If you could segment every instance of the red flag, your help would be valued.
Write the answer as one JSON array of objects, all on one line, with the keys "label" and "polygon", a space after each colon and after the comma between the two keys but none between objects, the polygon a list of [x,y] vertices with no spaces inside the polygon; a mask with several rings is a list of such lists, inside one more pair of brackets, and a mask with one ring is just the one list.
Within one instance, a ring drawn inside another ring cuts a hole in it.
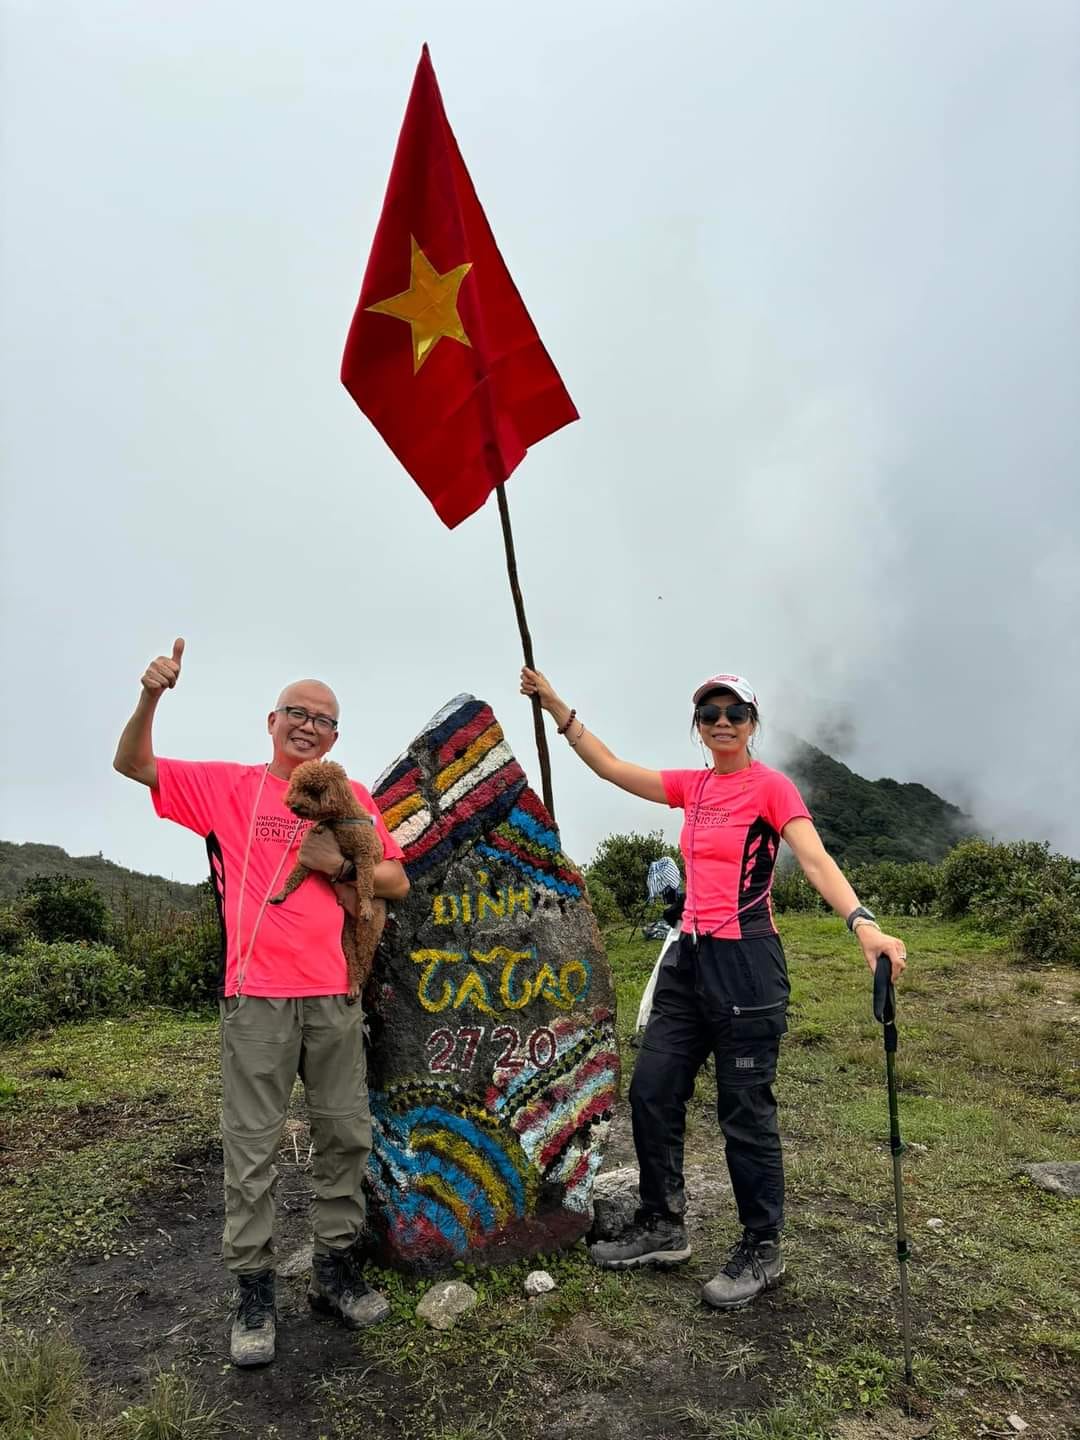
[{"label": "red flag", "polygon": [[345,345],[341,381],[451,529],[481,507],[493,488],[513,472],[530,446],[579,416],[542,343],[501,256],[448,122],[426,44],[415,76],[359,301]]}]

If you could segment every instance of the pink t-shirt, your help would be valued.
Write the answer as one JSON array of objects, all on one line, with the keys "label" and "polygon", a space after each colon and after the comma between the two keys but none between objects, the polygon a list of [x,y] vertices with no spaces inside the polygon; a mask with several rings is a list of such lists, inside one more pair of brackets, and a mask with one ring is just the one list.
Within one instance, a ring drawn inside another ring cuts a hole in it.
[{"label": "pink t-shirt", "polygon": [[661,771],[669,806],[686,811],[679,842],[686,868],[687,894],[681,928],[730,940],[775,934],[769,891],[783,827],[794,818],[811,818],[798,789],[788,777],[756,760],[749,768],[722,776],[709,769]]},{"label": "pink t-shirt", "polygon": [[[341,944],[343,913],[329,880],[311,874],[281,906],[263,905],[266,896],[279,892],[296,862],[297,851],[311,822],[300,822],[283,804],[288,782],[270,775],[265,766],[157,759],[158,787],[150,792],[157,815],[193,830],[206,840],[211,876],[226,939],[221,994],[236,995],[241,945],[245,959],[244,994],[282,998],[346,994],[346,963]],[[350,782],[361,806],[374,816],[386,859],[402,859],[402,850],[390,836],[370,794],[361,784]],[[242,903],[239,892],[250,834],[251,844]]]}]

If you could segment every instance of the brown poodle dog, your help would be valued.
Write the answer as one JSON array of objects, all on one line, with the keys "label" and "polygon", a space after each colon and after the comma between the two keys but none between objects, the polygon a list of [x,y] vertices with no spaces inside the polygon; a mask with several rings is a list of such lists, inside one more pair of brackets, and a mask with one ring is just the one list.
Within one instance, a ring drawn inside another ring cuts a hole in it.
[{"label": "brown poodle dog", "polygon": [[[362,809],[341,766],[331,761],[307,761],[295,767],[284,802],[293,813],[331,831],[344,857],[355,864],[356,918],[345,911],[342,942],[347,961],[350,1001],[357,999],[366,983],[386,920],[386,902],[373,896],[375,866],[383,857],[383,845],[370,815]],[[268,901],[280,905],[312,873],[298,861],[280,892]]]}]

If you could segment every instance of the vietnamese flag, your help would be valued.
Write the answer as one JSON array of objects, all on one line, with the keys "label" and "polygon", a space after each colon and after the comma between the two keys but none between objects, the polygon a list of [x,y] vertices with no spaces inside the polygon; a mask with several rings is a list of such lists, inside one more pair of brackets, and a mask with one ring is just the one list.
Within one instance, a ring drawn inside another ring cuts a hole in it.
[{"label": "vietnamese flag", "polygon": [[342,382],[430,501],[445,524],[452,528],[481,507],[493,488],[507,479],[532,445],[579,416],[543,344],[501,257],[447,119],[426,44],[419,62],[398,142],[381,215],[342,360]]}]

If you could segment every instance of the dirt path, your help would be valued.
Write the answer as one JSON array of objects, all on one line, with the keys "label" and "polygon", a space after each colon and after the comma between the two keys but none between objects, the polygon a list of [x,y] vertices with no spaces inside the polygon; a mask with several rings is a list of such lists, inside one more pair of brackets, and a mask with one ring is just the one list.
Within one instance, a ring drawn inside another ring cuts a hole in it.
[{"label": "dirt path", "polygon": [[[95,1385],[119,1391],[126,1403],[144,1398],[155,1370],[172,1367],[190,1376],[207,1401],[229,1407],[227,1417],[238,1433],[253,1440],[279,1436],[310,1440],[342,1433],[342,1413],[362,1417],[366,1440],[417,1435],[416,1398],[400,1375],[373,1362],[369,1341],[315,1316],[304,1301],[308,1269],[279,1281],[278,1359],[265,1370],[238,1372],[226,1360],[234,1288],[218,1257],[222,1216],[221,1150],[216,1146],[178,1161],[176,1184],[143,1201],[123,1235],[123,1252],[98,1261],[90,1258],[67,1265],[50,1289],[50,1303],[69,1324]],[[576,1354],[578,1365],[554,1364],[536,1377],[526,1433],[544,1440],[566,1440],[587,1431],[591,1440],[637,1440],[645,1415],[671,1414],[691,1403],[716,1411],[768,1404],[768,1355],[782,1349],[800,1303],[777,1296],[737,1317],[697,1316],[727,1329],[741,1359],[724,1371],[703,1364],[709,1350],[693,1342],[685,1320],[703,1275],[686,1270],[663,1276],[634,1276],[632,1284],[660,1287],[673,1301],[653,1312],[647,1337],[614,1333],[589,1315],[573,1316],[549,1351],[552,1360]],[[280,1264],[309,1244],[308,1130],[292,1120],[278,1158],[277,1249]],[[692,1201],[691,1234],[697,1238],[713,1226],[717,1210],[730,1205],[726,1176],[692,1164],[687,1171]],[[465,1427],[440,1433],[487,1436],[480,1395],[471,1400],[467,1381],[458,1392],[449,1384],[446,1422]],[[633,1159],[627,1122],[621,1121],[609,1149],[609,1169]],[[650,1435],[685,1435],[685,1426],[656,1419]]]}]

